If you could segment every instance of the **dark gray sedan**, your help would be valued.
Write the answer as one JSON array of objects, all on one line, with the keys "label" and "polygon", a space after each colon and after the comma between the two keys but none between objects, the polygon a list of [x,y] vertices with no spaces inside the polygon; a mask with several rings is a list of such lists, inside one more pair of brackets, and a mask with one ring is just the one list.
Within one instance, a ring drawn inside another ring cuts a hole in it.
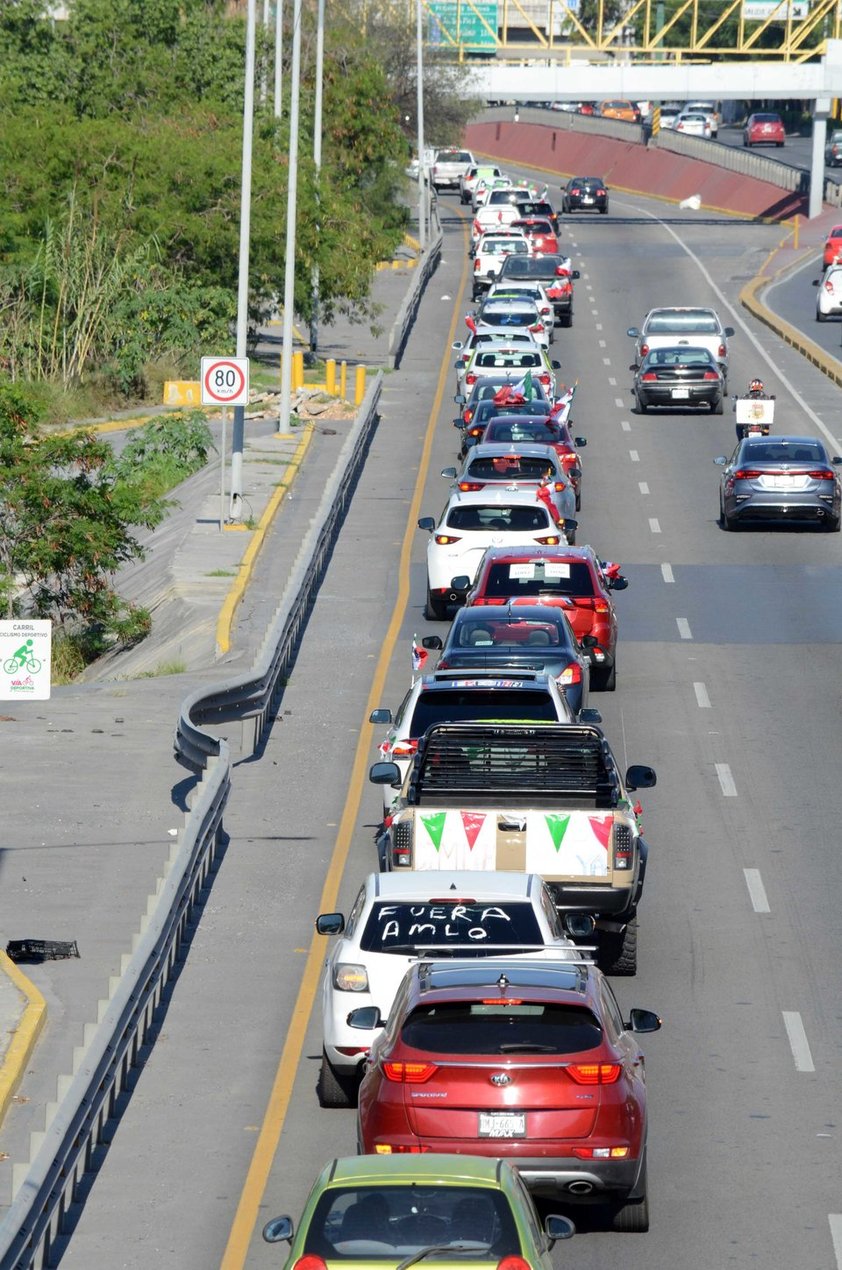
[{"label": "dark gray sedan", "polygon": [[836,456],[829,460],[825,446],[817,438],[796,436],[748,438],[741,441],[730,458],[720,456],[713,461],[723,468],[720,491],[720,524],[724,530],[733,530],[747,522],[807,522],[838,533],[842,514],[842,491],[838,471],[842,457]]},{"label": "dark gray sedan", "polygon": [[722,370],[710,352],[705,347],[694,347],[684,344],[671,347],[661,347],[648,352],[637,367],[633,363],[629,369],[635,372],[633,388],[637,413],[645,413],[651,407],[669,407],[676,409],[705,406],[714,414],[722,414],[725,391],[725,383]]}]

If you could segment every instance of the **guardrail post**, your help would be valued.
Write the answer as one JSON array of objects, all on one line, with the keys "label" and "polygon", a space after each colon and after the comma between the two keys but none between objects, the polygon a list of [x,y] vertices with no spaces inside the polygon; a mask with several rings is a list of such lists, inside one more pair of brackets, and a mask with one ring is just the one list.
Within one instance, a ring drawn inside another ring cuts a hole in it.
[{"label": "guardrail post", "polygon": [[358,407],[362,402],[365,396],[366,374],[366,367],[363,365],[357,365],[355,373],[355,383],[354,404]]},{"label": "guardrail post", "polygon": [[292,362],[292,368],[291,385],[292,391],[296,391],[302,388],[304,383],[304,363],[302,350],[293,353]]},{"label": "guardrail post", "polygon": [[341,399],[346,400],[347,398],[347,362],[343,359],[340,364],[340,372],[339,395]]},{"label": "guardrail post", "polygon": [[325,366],[326,388],[327,393],[332,396],[336,396],[336,360],[331,358],[327,360]]}]

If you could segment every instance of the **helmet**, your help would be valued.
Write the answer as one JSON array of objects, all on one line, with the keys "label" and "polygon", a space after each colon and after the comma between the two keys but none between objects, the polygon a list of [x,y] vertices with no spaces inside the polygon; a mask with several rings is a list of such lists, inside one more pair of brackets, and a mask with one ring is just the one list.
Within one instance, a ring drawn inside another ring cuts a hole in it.
[{"label": "helmet", "polygon": [[749,387],[749,393],[761,393],[765,391],[763,382],[758,377],[751,380]]}]

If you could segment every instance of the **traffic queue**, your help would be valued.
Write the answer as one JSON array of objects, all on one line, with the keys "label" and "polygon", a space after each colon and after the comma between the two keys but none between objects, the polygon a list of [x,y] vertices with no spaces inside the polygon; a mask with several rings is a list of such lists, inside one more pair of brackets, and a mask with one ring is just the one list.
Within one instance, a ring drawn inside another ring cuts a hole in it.
[{"label": "traffic queue", "polygon": [[[424,1258],[461,1266],[494,1261],[506,1270],[549,1269],[552,1243],[575,1233],[569,1213],[583,1210],[615,1231],[649,1230],[646,1091],[641,1037],[662,1026],[655,1012],[620,1006],[612,981],[636,974],[638,926],[648,859],[638,792],[656,785],[656,773],[642,761],[621,769],[601,725],[598,694],[617,690],[619,624],[614,595],[628,587],[619,565],[577,539],[577,514],[587,493],[582,452],[587,442],[572,425],[577,383],[564,384],[552,349],[560,329],[572,325],[575,270],[560,246],[557,215],[543,186],[511,181],[500,169],[473,165],[463,172],[459,197],[475,207],[471,236],[473,311],[465,316],[466,336],[454,343],[456,463],[441,470],[448,487],[443,511],[417,520],[427,537],[425,618],[448,625],[411,643],[411,684],[401,704],[376,708],[369,721],[387,729],[369,778],[380,791],[376,855],[349,912],[319,914],[316,929],[333,940],[322,983],[323,1050],[317,1095],[323,1108],[356,1108],[359,1162],[337,1161],[314,1184],[287,1266],[323,1270],[331,1259],[395,1266]],[[291,1218],[277,1218],[263,1232],[268,1240],[294,1239]],[[566,1211],[537,1216],[535,1200]]]}]

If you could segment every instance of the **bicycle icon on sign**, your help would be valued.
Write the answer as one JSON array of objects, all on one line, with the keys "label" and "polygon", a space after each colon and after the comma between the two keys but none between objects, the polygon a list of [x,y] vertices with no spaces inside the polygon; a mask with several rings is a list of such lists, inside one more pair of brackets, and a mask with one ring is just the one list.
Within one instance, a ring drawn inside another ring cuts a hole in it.
[{"label": "bicycle icon on sign", "polygon": [[32,653],[34,641],[30,638],[8,659],[3,664],[3,671],[8,674],[13,674],[25,669],[29,672],[34,674],[41,670],[42,663]]}]

